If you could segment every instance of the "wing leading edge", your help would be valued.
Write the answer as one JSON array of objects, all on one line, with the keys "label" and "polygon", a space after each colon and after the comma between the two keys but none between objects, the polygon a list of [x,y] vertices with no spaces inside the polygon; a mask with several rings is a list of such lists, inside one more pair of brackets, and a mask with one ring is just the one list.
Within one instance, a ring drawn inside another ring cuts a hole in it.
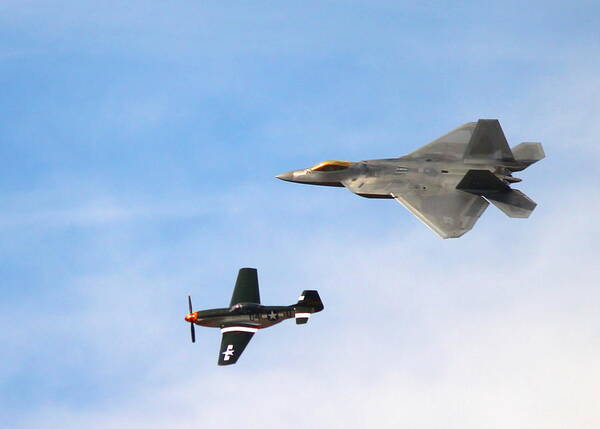
[{"label": "wing leading edge", "polygon": [[235,364],[238,360],[255,333],[258,329],[255,327],[234,325],[236,326],[225,326],[221,328],[222,338],[218,361],[218,365],[222,366]]},{"label": "wing leading edge", "polygon": [[435,158],[439,157],[454,160],[463,160],[467,163],[477,164],[492,161],[514,161],[514,157],[508,144],[499,122],[497,119],[480,119],[476,122],[466,123],[447,133],[407,155],[411,158]]},{"label": "wing leading edge", "polygon": [[485,163],[491,161],[504,161],[513,162],[514,158],[499,122],[497,119],[479,119],[464,154],[464,161],[467,163]]},{"label": "wing leading edge", "polygon": [[415,158],[434,157],[439,156],[448,157],[457,160],[462,159],[465,153],[467,147],[473,135],[478,123],[474,122],[470,122],[464,124],[445,134],[407,155],[408,157]]}]

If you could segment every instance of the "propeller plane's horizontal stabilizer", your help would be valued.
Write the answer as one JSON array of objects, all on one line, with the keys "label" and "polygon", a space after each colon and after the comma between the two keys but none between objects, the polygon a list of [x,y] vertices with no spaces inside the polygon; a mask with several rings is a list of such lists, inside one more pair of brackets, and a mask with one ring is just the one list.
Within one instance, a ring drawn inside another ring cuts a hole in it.
[{"label": "propeller plane's horizontal stabilizer", "polygon": [[297,324],[306,324],[308,321],[310,317],[310,313],[296,313],[295,317],[296,323]]}]

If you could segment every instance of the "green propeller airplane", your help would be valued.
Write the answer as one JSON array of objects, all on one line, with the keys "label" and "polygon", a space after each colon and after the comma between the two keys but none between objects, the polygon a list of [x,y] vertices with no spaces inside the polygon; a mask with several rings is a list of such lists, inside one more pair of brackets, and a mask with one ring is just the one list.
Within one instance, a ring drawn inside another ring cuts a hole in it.
[{"label": "green propeller airplane", "polygon": [[222,338],[218,361],[218,365],[228,365],[235,364],[254,335],[260,329],[269,327],[288,319],[294,317],[297,324],[306,324],[311,314],[321,311],[324,307],[317,290],[307,290],[303,291],[296,304],[285,306],[264,306],[260,304],[257,270],[253,268],[240,268],[229,308],[221,308],[193,312],[192,307],[191,296],[188,296],[189,313],[185,316],[185,320],[191,324],[191,340],[195,343],[195,325],[220,328],[222,333]]}]

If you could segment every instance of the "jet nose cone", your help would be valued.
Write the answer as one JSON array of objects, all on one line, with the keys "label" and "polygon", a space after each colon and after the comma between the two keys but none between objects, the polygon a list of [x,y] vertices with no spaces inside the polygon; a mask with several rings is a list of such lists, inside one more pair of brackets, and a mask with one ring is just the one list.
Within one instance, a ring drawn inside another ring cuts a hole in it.
[{"label": "jet nose cone", "polygon": [[293,181],[293,172],[286,172],[276,176],[278,179],[286,181]]}]

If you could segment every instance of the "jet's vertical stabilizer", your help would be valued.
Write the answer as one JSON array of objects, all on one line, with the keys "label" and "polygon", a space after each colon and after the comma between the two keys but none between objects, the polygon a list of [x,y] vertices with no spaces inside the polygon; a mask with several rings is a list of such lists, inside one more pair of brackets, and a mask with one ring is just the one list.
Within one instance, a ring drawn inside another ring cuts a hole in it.
[{"label": "jet's vertical stabilizer", "polygon": [[494,119],[479,119],[464,153],[464,162],[470,164],[488,163],[492,161],[497,162],[514,160],[514,156],[508,144],[498,120]]},{"label": "jet's vertical stabilizer", "polygon": [[545,154],[541,143],[537,142],[524,142],[512,148],[512,152],[516,161],[521,164],[524,164],[524,168],[526,168],[532,164],[544,158]]}]

